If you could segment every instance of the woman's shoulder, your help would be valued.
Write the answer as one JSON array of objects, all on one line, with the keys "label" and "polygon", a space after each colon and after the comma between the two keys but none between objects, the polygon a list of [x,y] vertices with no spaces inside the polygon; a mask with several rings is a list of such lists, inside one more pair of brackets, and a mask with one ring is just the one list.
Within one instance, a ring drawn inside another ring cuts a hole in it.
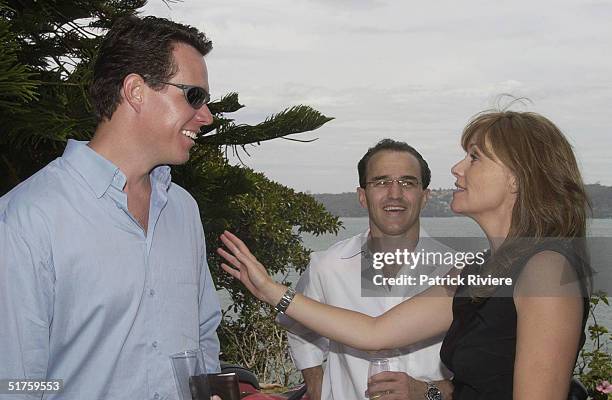
[{"label": "woman's shoulder", "polygon": [[516,276],[522,275],[525,268],[532,268],[536,266],[552,268],[566,266],[579,270],[587,262],[584,250],[585,243],[583,239],[569,239],[552,238],[541,240],[522,240],[517,242],[516,246],[516,250],[521,256],[516,259],[515,264],[512,269]]},{"label": "woman's shoulder", "polygon": [[588,263],[581,255],[577,243],[569,240],[548,240],[535,245],[528,251],[520,264],[515,266],[514,276],[515,282],[515,294],[535,296],[542,296],[546,297],[564,295],[583,295],[585,273]]}]

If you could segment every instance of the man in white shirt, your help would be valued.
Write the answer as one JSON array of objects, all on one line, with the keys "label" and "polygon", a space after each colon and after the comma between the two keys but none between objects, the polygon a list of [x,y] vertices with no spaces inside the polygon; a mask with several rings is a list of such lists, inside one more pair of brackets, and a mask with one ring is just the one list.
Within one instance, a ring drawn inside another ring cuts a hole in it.
[{"label": "man in white shirt", "polygon": [[[372,253],[406,249],[410,251],[435,246],[435,242],[420,240],[420,212],[425,206],[429,193],[430,171],[426,161],[414,148],[405,143],[385,138],[369,150],[358,163],[359,187],[357,191],[361,205],[368,209],[369,229],[365,232],[335,244],[325,251],[312,254],[310,265],[299,280],[296,289],[309,297],[324,303],[376,316],[383,313],[424,288],[417,285],[405,288],[408,292],[389,285],[382,285],[372,292],[372,275],[379,274],[389,277],[424,273],[441,275],[449,271],[444,266],[428,270],[398,265],[386,265],[377,271],[371,268]],[[369,361],[376,357],[389,358],[391,371],[382,375],[392,389],[381,398],[426,399],[426,391],[436,385],[444,398],[449,398],[453,387],[447,380],[449,373],[441,363],[439,356],[441,337],[408,347],[391,351],[372,353],[358,350],[317,335],[282,314],[278,322],[289,329],[288,338],[292,357],[297,368],[301,370],[308,388],[310,400],[360,400],[366,398]],[[326,359],[326,367],[321,366]]]}]

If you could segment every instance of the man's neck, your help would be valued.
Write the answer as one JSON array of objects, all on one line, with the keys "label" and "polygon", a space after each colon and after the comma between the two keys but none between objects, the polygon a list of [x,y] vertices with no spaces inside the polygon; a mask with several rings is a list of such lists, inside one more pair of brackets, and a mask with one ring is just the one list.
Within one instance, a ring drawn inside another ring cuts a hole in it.
[{"label": "man's neck", "polygon": [[[371,252],[396,253],[396,251],[405,252],[403,251],[413,252],[418,244],[420,232],[420,227],[418,226],[400,235],[386,235],[382,233],[377,233],[370,230],[370,233],[368,237],[368,247]],[[401,268],[402,266],[398,264],[385,264],[382,270],[383,276],[388,277],[395,277]]]},{"label": "man's neck", "polygon": [[126,175],[126,182],[123,191],[127,196],[127,204],[129,212],[142,228],[146,235],[148,228],[148,224],[151,190],[149,175],[154,165],[147,164],[145,156],[140,150],[129,130],[121,131],[119,126],[115,128],[111,122],[100,124],[88,146],[118,167]]},{"label": "man's neck", "polygon": [[89,147],[118,167],[126,176],[126,186],[132,188],[149,187],[149,173],[155,166],[144,157],[143,153],[133,141],[128,132],[121,132],[114,129],[111,122],[106,122],[99,125],[92,139],[89,143]]},{"label": "man's neck", "polygon": [[371,231],[368,238],[372,252],[394,252],[399,249],[403,251],[405,249],[409,251],[414,251],[419,241],[419,230],[394,236],[382,234],[377,234]]}]

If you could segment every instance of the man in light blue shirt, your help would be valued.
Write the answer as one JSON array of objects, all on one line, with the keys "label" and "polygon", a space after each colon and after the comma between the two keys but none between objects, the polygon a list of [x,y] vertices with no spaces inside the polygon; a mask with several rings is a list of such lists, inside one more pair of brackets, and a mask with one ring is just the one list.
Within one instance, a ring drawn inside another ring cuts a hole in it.
[{"label": "man in light blue shirt", "polygon": [[[64,393],[46,394],[45,398],[78,399],[177,399],[176,391],[169,355],[186,349],[203,348],[208,372],[219,371],[217,327],[220,321],[220,308],[206,259],[205,241],[197,203],[184,189],[171,182],[169,165],[185,163],[200,127],[212,123],[213,118],[206,104],[209,90],[206,65],[203,58],[213,45],[194,28],[153,17],[130,17],[115,25],[107,35],[96,60],[91,95],[99,123],[90,143],[69,141],[64,154],[0,199],[0,379],[64,379]],[[14,395],[0,394],[0,398],[15,399]]]}]

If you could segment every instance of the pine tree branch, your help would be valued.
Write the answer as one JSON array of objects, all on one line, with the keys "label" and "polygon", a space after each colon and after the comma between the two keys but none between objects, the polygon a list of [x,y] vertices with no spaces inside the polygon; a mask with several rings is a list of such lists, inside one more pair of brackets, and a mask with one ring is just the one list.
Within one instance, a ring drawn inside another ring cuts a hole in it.
[{"label": "pine tree branch", "polygon": [[287,109],[266,119],[265,121],[254,126],[245,124],[236,125],[231,123],[217,127],[217,133],[200,138],[198,142],[202,144],[227,145],[244,145],[257,143],[281,137],[314,130],[333,119],[324,115],[308,106],[298,105]]},{"label": "pine tree branch", "polygon": [[219,114],[235,112],[244,107],[244,105],[240,104],[238,97],[238,93],[234,92],[230,92],[217,101],[209,103],[208,107],[212,114],[216,115]]},{"label": "pine tree branch", "polygon": [[308,143],[313,142],[319,139],[320,138],[306,139],[299,139],[283,137],[280,137],[280,139],[291,141],[293,141],[303,143]]}]

